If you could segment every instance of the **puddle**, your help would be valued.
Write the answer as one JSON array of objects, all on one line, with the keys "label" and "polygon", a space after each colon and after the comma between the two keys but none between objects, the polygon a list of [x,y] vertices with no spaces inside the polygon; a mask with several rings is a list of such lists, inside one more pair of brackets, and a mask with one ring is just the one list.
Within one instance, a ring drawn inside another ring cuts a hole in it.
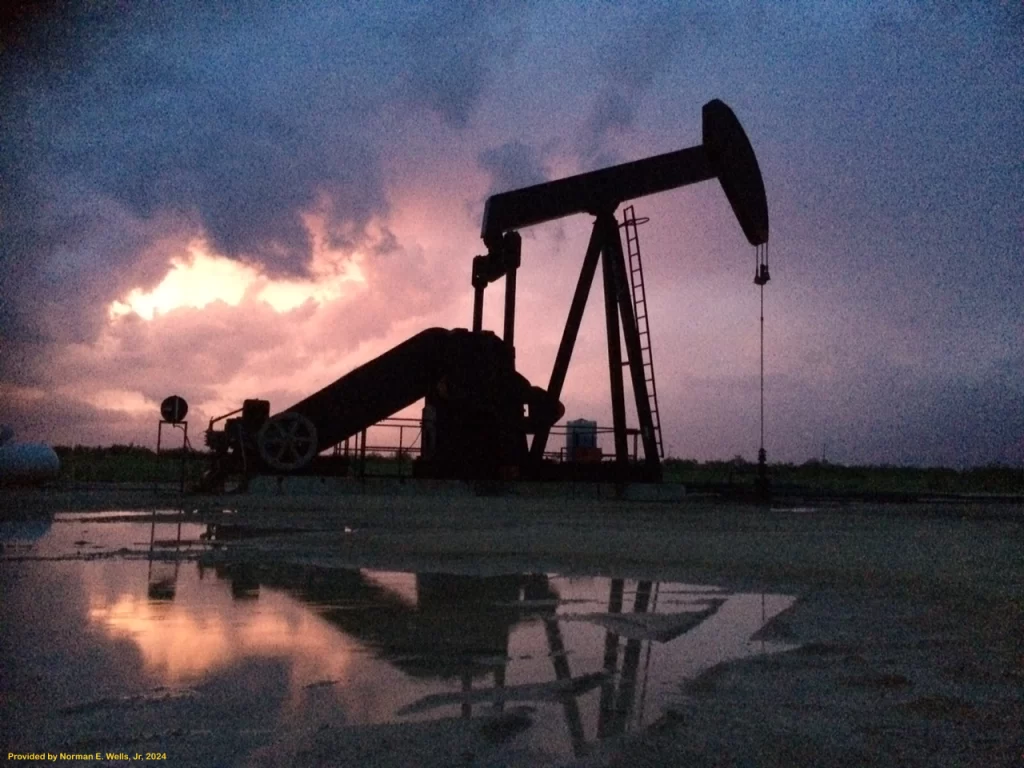
[{"label": "puddle", "polygon": [[599,741],[649,726],[680,696],[681,682],[721,662],[794,647],[754,639],[758,630],[795,600],[786,595],[735,593],[714,586],[547,574],[488,576],[325,569],[294,565],[207,565],[192,555],[209,549],[211,528],[184,519],[129,522],[105,512],[108,521],[86,515],[56,516],[49,525],[4,531],[4,561],[0,566],[0,716],[16,749],[57,749],[60,745],[92,744],[94,749],[124,750],[126,744],[157,743],[196,764],[245,764],[247,755],[302,732],[387,725],[415,732],[433,723],[478,720],[484,740],[543,763],[583,756]]},{"label": "puddle", "polygon": [[147,512],[60,513],[47,518],[0,521],[0,560],[39,559],[70,559],[112,556],[170,558],[196,557],[209,547],[209,527],[205,524],[189,521],[189,517],[178,510],[159,510]]}]

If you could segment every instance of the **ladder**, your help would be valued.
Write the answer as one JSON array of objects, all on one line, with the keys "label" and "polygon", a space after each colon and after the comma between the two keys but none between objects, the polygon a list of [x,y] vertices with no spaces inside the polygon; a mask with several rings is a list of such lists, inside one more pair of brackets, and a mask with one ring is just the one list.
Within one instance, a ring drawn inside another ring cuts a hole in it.
[{"label": "ladder", "polygon": [[659,458],[664,458],[664,453],[655,379],[643,273],[637,226],[650,220],[645,217],[639,219],[635,217],[634,207],[630,205],[623,210],[623,227],[625,231],[630,285],[634,308],[634,312],[640,343],[644,375]]}]

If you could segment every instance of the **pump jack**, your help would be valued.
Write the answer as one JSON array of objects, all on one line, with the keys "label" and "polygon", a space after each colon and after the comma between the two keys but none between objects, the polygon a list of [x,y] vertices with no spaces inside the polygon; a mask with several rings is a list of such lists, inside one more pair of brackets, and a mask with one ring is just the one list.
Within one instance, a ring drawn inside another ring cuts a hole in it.
[{"label": "pump jack", "polygon": [[[548,396],[559,399],[599,258],[602,264],[616,463],[625,466],[628,456],[619,326],[620,319],[644,450],[645,477],[660,480],[660,462],[643,368],[640,339],[629,296],[626,267],[615,212],[620,203],[717,177],[748,241],[756,247],[767,242],[769,233],[767,204],[761,172],[749,140],[731,109],[718,99],[704,104],[702,118],[703,145],[491,196],[486,204],[481,235],[489,253],[474,258],[474,331],[481,331],[484,286],[502,277],[506,277],[504,339],[511,348],[514,336],[516,271],[521,263],[519,229],[584,212],[595,217],[592,232],[547,389]],[[534,463],[542,459],[550,429],[541,429],[534,436],[529,456]]]},{"label": "pump jack", "polygon": [[[494,195],[486,201],[481,235],[488,252],[472,259],[473,330],[427,329],[271,418],[266,400],[247,400],[242,409],[212,420],[205,439],[216,455],[205,484],[214,488],[230,472],[307,472],[318,454],[424,397],[423,473],[458,477],[539,476],[550,429],[565,411],[559,400],[599,258],[602,264],[615,449],[615,478],[628,479],[628,453],[620,326],[625,343],[644,451],[641,479],[660,480],[661,467],[636,318],[629,294],[630,285],[615,213],[621,203],[717,177],[748,241],[756,247],[767,243],[769,230],[765,192],[756,157],[744,131],[731,109],[718,99],[702,107],[702,145]],[[516,273],[521,264],[521,238],[517,230],[582,212],[596,217],[546,392],[530,384],[514,367]],[[504,333],[501,339],[482,329],[485,286],[505,277]],[[214,423],[238,413],[241,417],[226,420],[223,431],[213,431]],[[534,436],[527,450],[526,437]]]}]

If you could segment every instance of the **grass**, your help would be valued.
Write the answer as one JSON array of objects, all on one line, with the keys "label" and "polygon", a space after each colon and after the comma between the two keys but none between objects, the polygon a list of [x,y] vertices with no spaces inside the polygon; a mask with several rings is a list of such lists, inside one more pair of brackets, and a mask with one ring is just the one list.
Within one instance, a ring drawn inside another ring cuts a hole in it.
[{"label": "grass", "polygon": [[[810,460],[803,464],[769,464],[769,473],[774,487],[798,487],[820,492],[845,494],[1024,494],[1024,470],[1006,466],[993,466],[965,469],[882,466],[845,466]],[[666,480],[693,485],[752,485],[757,473],[757,465],[740,460],[703,462],[669,459],[664,462],[664,475]]]},{"label": "grass", "polygon": [[186,485],[197,481],[207,465],[206,455],[198,452],[184,452],[180,449],[163,451],[159,454],[147,448],[131,445],[115,445],[102,448],[78,446],[73,447],[57,446],[55,451],[60,459],[62,479],[72,482],[109,482],[113,483],[178,482],[181,477],[182,459],[185,458],[185,469]]},{"label": "grass", "polygon": [[[826,493],[848,494],[1024,494],[1024,472],[1020,468],[994,466],[965,469],[876,466],[845,466],[811,460],[801,465],[769,464],[769,472],[775,488],[797,488]],[[158,456],[152,449],[131,445],[116,445],[104,448],[59,446],[55,449],[61,460],[63,478],[73,482],[176,482],[180,479],[183,454],[182,449],[162,451]],[[741,460],[703,462],[671,458],[664,461],[664,480],[695,486],[721,486],[752,487],[758,470],[755,464]],[[411,475],[411,458],[406,456],[401,463],[390,457],[369,453],[366,458],[366,474],[371,475]],[[186,484],[195,483],[208,464],[205,452],[186,452],[184,456]]]}]

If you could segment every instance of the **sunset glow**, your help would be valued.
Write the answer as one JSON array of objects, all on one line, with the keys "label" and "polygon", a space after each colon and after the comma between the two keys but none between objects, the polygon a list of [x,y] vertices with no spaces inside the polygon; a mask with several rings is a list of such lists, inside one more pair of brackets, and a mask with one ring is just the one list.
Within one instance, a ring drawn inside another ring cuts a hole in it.
[{"label": "sunset glow", "polygon": [[365,281],[358,263],[360,257],[352,258],[338,273],[309,280],[270,280],[251,267],[223,257],[211,256],[193,246],[187,259],[173,259],[165,278],[151,292],[134,289],[122,299],[111,302],[108,313],[112,319],[133,313],[147,320],[181,307],[203,308],[217,300],[236,307],[247,294],[270,305],[277,312],[289,311],[311,300],[321,305],[343,296],[346,283],[361,283]]},{"label": "sunset glow", "polygon": [[195,247],[191,247],[187,258],[171,260],[169,271],[159,285],[147,292],[135,288],[122,300],[112,301],[109,311],[112,318],[132,312],[149,321],[158,313],[164,313],[180,307],[202,308],[215,301],[222,301],[231,305],[238,305],[247,289],[258,278],[255,270],[227,259],[209,256]]},{"label": "sunset glow", "polygon": [[92,594],[88,619],[113,637],[130,639],[138,648],[148,669],[169,685],[195,680],[249,657],[288,657],[297,663],[292,673],[295,690],[318,679],[344,677],[351,649],[348,640],[328,624],[288,597],[266,590],[259,596],[262,611],[230,610],[232,602],[226,591],[214,595],[216,604],[203,609],[178,603],[157,603],[126,593],[109,602],[102,595]]},{"label": "sunset glow", "polygon": [[140,393],[126,390],[104,389],[89,394],[88,402],[97,408],[116,411],[120,411],[132,414],[153,414],[159,407],[159,403],[149,400]]}]

